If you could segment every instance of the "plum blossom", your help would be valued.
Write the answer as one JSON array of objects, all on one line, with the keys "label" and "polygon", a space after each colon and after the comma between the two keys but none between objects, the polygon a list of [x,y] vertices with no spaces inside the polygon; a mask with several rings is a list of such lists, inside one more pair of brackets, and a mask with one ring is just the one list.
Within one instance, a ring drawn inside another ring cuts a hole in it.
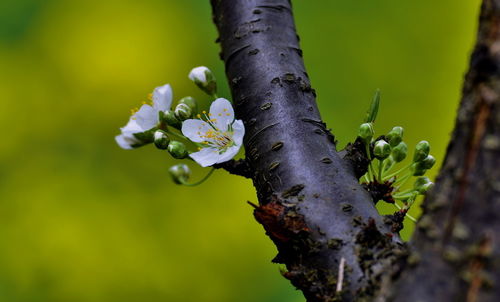
[{"label": "plum blossom", "polygon": [[223,98],[218,98],[212,103],[208,114],[204,111],[202,116],[198,114],[198,119],[189,119],[184,121],[182,125],[182,131],[183,135],[199,145],[199,151],[190,154],[190,157],[203,167],[210,166],[219,163],[225,162],[233,158],[238,152],[242,145],[245,130],[242,120],[234,120],[234,111],[230,102]]},{"label": "plum blossom", "polygon": [[121,134],[115,137],[117,144],[124,149],[132,149],[144,144],[136,135],[136,134],[144,132],[156,127],[159,121],[159,112],[162,111],[164,112],[170,109],[172,102],[172,90],[169,84],[166,84],[155,88],[151,96],[152,102],[150,105],[145,103],[137,110],[132,110],[132,114],[126,126],[121,128]]}]

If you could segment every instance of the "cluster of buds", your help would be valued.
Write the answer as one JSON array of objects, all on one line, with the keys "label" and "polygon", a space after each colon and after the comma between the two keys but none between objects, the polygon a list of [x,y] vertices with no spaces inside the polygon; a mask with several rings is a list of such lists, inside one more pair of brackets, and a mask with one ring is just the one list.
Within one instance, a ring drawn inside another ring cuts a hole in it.
[{"label": "cluster of buds", "polygon": [[[121,128],[121,134],[115,137],[117,144],[124,149],[134,149],[151,143],[160,150],[166,150],[174,159],[181,159],[190,158],[202,166],[205,167],[230,160],[236,155],[242,145],[242,141],[245,130],[242,120],[235,120],[231,102],[222,98],[217,98],[217,85],[213,74],[207,67],[201,66],[192,69],[188,76],[198,87],[212,98],[209,114],[205,111],[199,112],[197,101],[192,97],[188,96],[180,99],[172,110],[172,90],[169,84],[155,88],[150,97],[150,104],[144,102],[140,109],[133,110],[127,126]],[[187,183],[190,173],[189,168],[184,164],[172,166],[169,171],[177,184],[192,185]],[[193,152],[189,150],[183,140],[189,145],[194,145],[198,150]],[[213,168],[207,176],[200,183],[213,173]]]},{"label": "cluster of buds", "polygon": [[[377,113],[380,96],[377,92],[367,115],[366,122],[360,125],[358,132],[358,140],[361,140],[365,148],[366,155],[370,162],[368,168],[367,173],[361,177],[360,182],[369,190],[378,190],[383,192],[377,192],[376,196],[380,196],[382,200],[393,204],[401,210],[407,211],[411,206],[419,195],[423,195],[434,185],[428,178],[423,176],[427,171],[433,167],[436,161],[434,157],[429,154],[430,150],[430,144],[426,141],[421,141],[415,146],[414,155],[411,163],[404,166],[395,172],[391,171],[397,164],[401,163],[407,158],[408,150],[408,146],[403,140],[403,128],[399,126],[394,127],[386,134],[375,139],[375,133],[373,125]],[[412,188],[403,191],[402,188],[408,180],[413,177],[417,177]],[[402,203],[402,207],[397,203]],[[414,219],[408,215],[409,219]]]}]

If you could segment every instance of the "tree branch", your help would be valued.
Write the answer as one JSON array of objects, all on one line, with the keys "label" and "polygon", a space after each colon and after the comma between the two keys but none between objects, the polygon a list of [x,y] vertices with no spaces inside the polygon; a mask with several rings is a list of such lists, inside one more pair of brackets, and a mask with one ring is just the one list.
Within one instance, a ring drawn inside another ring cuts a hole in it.
[{"label": "tree branch", "polygon": [[[369,194],[359,185],[352,166],[347,164],[337,153],[334,138],[321,120],[315,101],[315,95],[305,70],[293,19],[291,5],[288,0],[212,0],[213,17],[219,31],[222,49],[221,56],[225,63],[237,117],[243,120],[246,126],[245,145],[247,160],[253,172],[252,178],[257,191],[260,205],[255,210],[254,214],[278,248],[279,253],[273,261],[285,264],[288,271],[283,273],[296,287],[302,290],[308,301],[361,301],[363,296],[370,296],[378,289],[381,273],[397,259],[396,255],[404,252],[397,235],[391,232],[392,222],[386,225],[376,210]],[[337,279],[343,279],[341,290],[337,291]],[[343,267],[342,276],[338,276],[339,266]]]},{"label": "tree branch", "polygon": [[218,164],[213,165],[214,168],[219,169],[223,169],[230,173],[231,174],[241,176],[247,178],[252,178],[254,172],[253,171],[246,160],[244,159],[241,159],[237,160],[232,160]]}]

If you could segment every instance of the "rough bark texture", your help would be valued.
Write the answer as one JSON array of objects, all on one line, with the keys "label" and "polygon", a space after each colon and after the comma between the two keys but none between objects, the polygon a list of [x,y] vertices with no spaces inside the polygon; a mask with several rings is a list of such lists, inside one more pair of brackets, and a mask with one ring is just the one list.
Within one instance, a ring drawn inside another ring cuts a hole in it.
[{"label": "rough bark texture", "polygon": [[401,279],[394,287],[393,301],[500,301],[500,248],[499,244],[500,216],[500,0],[485,0],[483,4],[477,41],[463,89],[463,95],[452,139],[449,145],[445,161],[433,191],[429,194],[424,203],[424,213],[417,226],[417,230],[412,240],[414,252],[411,258],[415,260],[415,265],[403,273]]},{"label": "rough bark texture", "polygon": [[371,297],[377,289],[384,268],[396,260],[398,253],[403,253],[398,236],[391,232],[391,221],[387,225],[377,212],[369,194],[359,185],[350,162],[342,159],[336,151],[334,138],[322,121],[315,102],[315,93],[311,86],[304,66],[293,19],[291,5],[288,0],[212,0],[214,22],[218,27],[222,49],[221,56],[225,63],[237,117],[243,120],[246,126],[245,145],[247,160],[258,195],[260,205],[256,207],[254,214],[278,248],[279,253],[273,261],[285,264],[288,270],[282,274],[303,292],[308,301],[359,301],[364,297]]}]

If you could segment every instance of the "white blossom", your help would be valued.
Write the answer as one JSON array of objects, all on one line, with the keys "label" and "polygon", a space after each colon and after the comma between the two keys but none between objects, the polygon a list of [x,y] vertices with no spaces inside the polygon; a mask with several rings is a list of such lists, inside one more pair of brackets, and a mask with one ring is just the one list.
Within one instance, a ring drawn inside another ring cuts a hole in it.
[{"label": "white blossom", "polygon": [[124,149],[132,149],[141,142],[135,135],[135,134],[147,131],[155,127],[159,121],[159,111],[166,111],[170,109],[172,102],[172,90],[169,84],[168,84],[154,88],[152,95],[152,104],[143,104],[139,109],[134,111],[126,126],[121,128],[121,134],[115,137],[117,144]]},{"label": "white blossom", "polygon": [[182,131],[183,135],[200,146],[199,151],[189,154],[197,163],[204,167],[210,166],[219,163],[225,162],[233,158],[238,152],[242,145],[245,130],[242,120],[234,120],[234,111],[230,102],[223,98],[218,98],[211,104],[209,113],[203,112],[203,118],[200,114],[197,119],[189,119],[184,121],[182,125]]}]

